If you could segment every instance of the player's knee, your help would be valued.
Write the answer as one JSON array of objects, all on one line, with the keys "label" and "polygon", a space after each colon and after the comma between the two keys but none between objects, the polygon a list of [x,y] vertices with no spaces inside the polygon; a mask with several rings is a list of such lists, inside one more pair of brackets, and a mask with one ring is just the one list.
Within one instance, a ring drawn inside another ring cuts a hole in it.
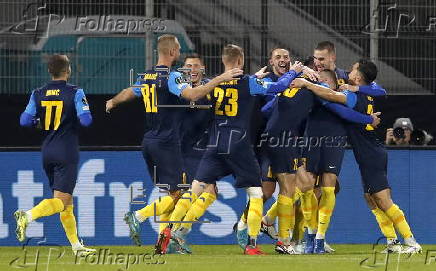
[{"label": "player's knee", "polygon": [[192,183],[191,189],[192,193],[194,193],[198,196],[205,191],[205,187],[206,188],[208,184],[205,183],[197,180],[194,180]]},{"label": "player's knee", "polygon": [[271,198],[274,192],[276,187],[275,182],[263,182],[262,185],[262,189],[264,201],[265,201]]},{"label": "player's knee", "polygon": [[250,187],[246,189],[247,193],[250,199],[251,198],[262,198],[263,196],[262,188],[260,187]]},{"label": "player's knee", "polygon": [[216,189],[216,185],[212,184],[206,184],[205,189],[204,187],[204,192],[216,195],[217,190]]},{"label": "player's knee", "polygon": [[370,210],[376,209],[377,207],[377,205],[373,198],[372,198],[370,194],[366,193],[364,194],[364,198]]},{"label": "player's knee", "polygon": [[322,186],[327,187],[335,187],[336,185],[336,175],[333,173],[324,173],[322,179]]}]

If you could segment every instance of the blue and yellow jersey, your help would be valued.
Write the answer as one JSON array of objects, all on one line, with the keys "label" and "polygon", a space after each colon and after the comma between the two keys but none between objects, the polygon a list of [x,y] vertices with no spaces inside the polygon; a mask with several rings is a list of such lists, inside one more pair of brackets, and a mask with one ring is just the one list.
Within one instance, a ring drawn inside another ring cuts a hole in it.
[{"label": "blue and yellow jersey", "polygon": [[222,83],[213,89],[211,95],[213,103],[214,119],[220,123],[220,127],[228,127],[241,129],[246,131],[250,126],[253,110],[256,103],[256,95],[268,95],[270,90],[273,88],[269,82],[249,75],[243,75],[240,79],[236,79]]},{"label": "blue and yellow jersey", "polygon": [[142,97],[144,106],[146,121],[146,132],[144,137],[164,140],[170,142],[180,142],[180,130],[184,114],[186,109],[178,106],[186,103],[180,97],[182,92],[189,84],[181,73],[172,71],[171,72],[169,67],[163,66],[157,66],[150,70],[146,71],[143,75],[139,77],[135,85],[140,87],[133,87],[132,90],[137,97]]},{"label": "blue and yellow jersey", "polygon": [[304,130],[303,126],[315,102],[315,96],[311,91],[305,88],[289,88],[280,94],[273,100],[272,111],[266,127],[266,132],[271,135],[278,135],[284,132],[291,132],[295,135],[299,135]]},{"label": "blue and yellow jersey", "polygon": [[69,84],[65,81],[59,80],[55,81],[51,81],[45,85],[37,89],[33,90],[28,104],[24,112],[33,117],[40,120],[41,129],[45,136],[43,145],[43,149],[49,146],[56,148],[58,145],[60,153],[70,150],[78,150],[78,137],[79,117],[90,112],[88,103],[83,90],[77,86]]}]

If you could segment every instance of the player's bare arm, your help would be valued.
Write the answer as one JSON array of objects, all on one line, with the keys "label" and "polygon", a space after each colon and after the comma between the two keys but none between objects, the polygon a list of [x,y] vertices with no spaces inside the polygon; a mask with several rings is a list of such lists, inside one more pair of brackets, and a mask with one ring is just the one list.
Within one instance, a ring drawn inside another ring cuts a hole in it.
[{"label": "player's bare arm", "polygon": [[227,81],[238,78],[239,76],[243,74],[242,70],[238,68],[234,68],[234,69],[229,70],[214,78],[204,85],[201,85],[193,88],[191,87],[186,87],[182,92],[181,96],[185,99],[191,101],[196,101],[204,97],[210,92],[217,86],[221,83]]},{"label": "player's bare arm", "polygon": [[310,90],[316,95],[325,100],[338,103],[346,104],[346,95],[340,92],[338,92],[326,87],[312,83],[304,79],[300,78],[295,78],[297,79],[294,79],[291,85],[294,87],[299,88],[306,88]]},{"label": "player's bare arm", "polygon": [[109,113],[110,113],[111,110],[116,107],[120,104],[133,100],[135,97],[133,89],[129,87],[129,88],[124,89],[114,97],[106,102],[106,112]]}]

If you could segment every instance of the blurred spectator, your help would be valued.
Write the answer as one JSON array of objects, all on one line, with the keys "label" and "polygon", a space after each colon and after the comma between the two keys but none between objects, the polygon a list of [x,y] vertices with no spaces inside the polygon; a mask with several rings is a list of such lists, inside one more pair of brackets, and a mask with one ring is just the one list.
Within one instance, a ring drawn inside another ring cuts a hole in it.
[{"label": "blurred spectator", "polygon": [[388,145],[400,145],[404,146],[413,145],[426,145],[434,138],[429,134],[423,130],[414,129],[413,125],[410,118],[398,118],[394,123],[393,128],[388,128],[386,133],[386,137],[385,144]]}]

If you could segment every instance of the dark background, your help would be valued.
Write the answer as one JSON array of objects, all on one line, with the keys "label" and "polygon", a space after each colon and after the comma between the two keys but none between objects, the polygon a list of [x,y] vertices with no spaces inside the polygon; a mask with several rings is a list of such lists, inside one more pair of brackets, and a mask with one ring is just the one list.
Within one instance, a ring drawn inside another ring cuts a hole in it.
[{"label": "dark background", "polygon": [[[137,146],[141,144],[142,138],[144,131],[144,111],[142,101],[138,99],[128,104],[122,105],[110,114],[105,114],[105,101],[111,98],[113,95],[87,95],[94,121],[93,125],[88,128],[81,128],[80,144],[83,146]],[[393,95],[386,98],[381,98],[376,100],[376,111],[382,111],[382,122],[377,130],[379,134],[380,138],[384,139],[386,128],[391,128],[396,118],[401,117],[410,117],[415,129],[423,129],[433,135],[436,135],[436,124],[433,119],[436,114],[436,95]],[[19,127],[19,117],[27,104],[29,97],[24,95],[0,95],[0,102],[2,125],[0,140],[0,146],[40,146],[42,138],[38,130],[30,128]]]}]

